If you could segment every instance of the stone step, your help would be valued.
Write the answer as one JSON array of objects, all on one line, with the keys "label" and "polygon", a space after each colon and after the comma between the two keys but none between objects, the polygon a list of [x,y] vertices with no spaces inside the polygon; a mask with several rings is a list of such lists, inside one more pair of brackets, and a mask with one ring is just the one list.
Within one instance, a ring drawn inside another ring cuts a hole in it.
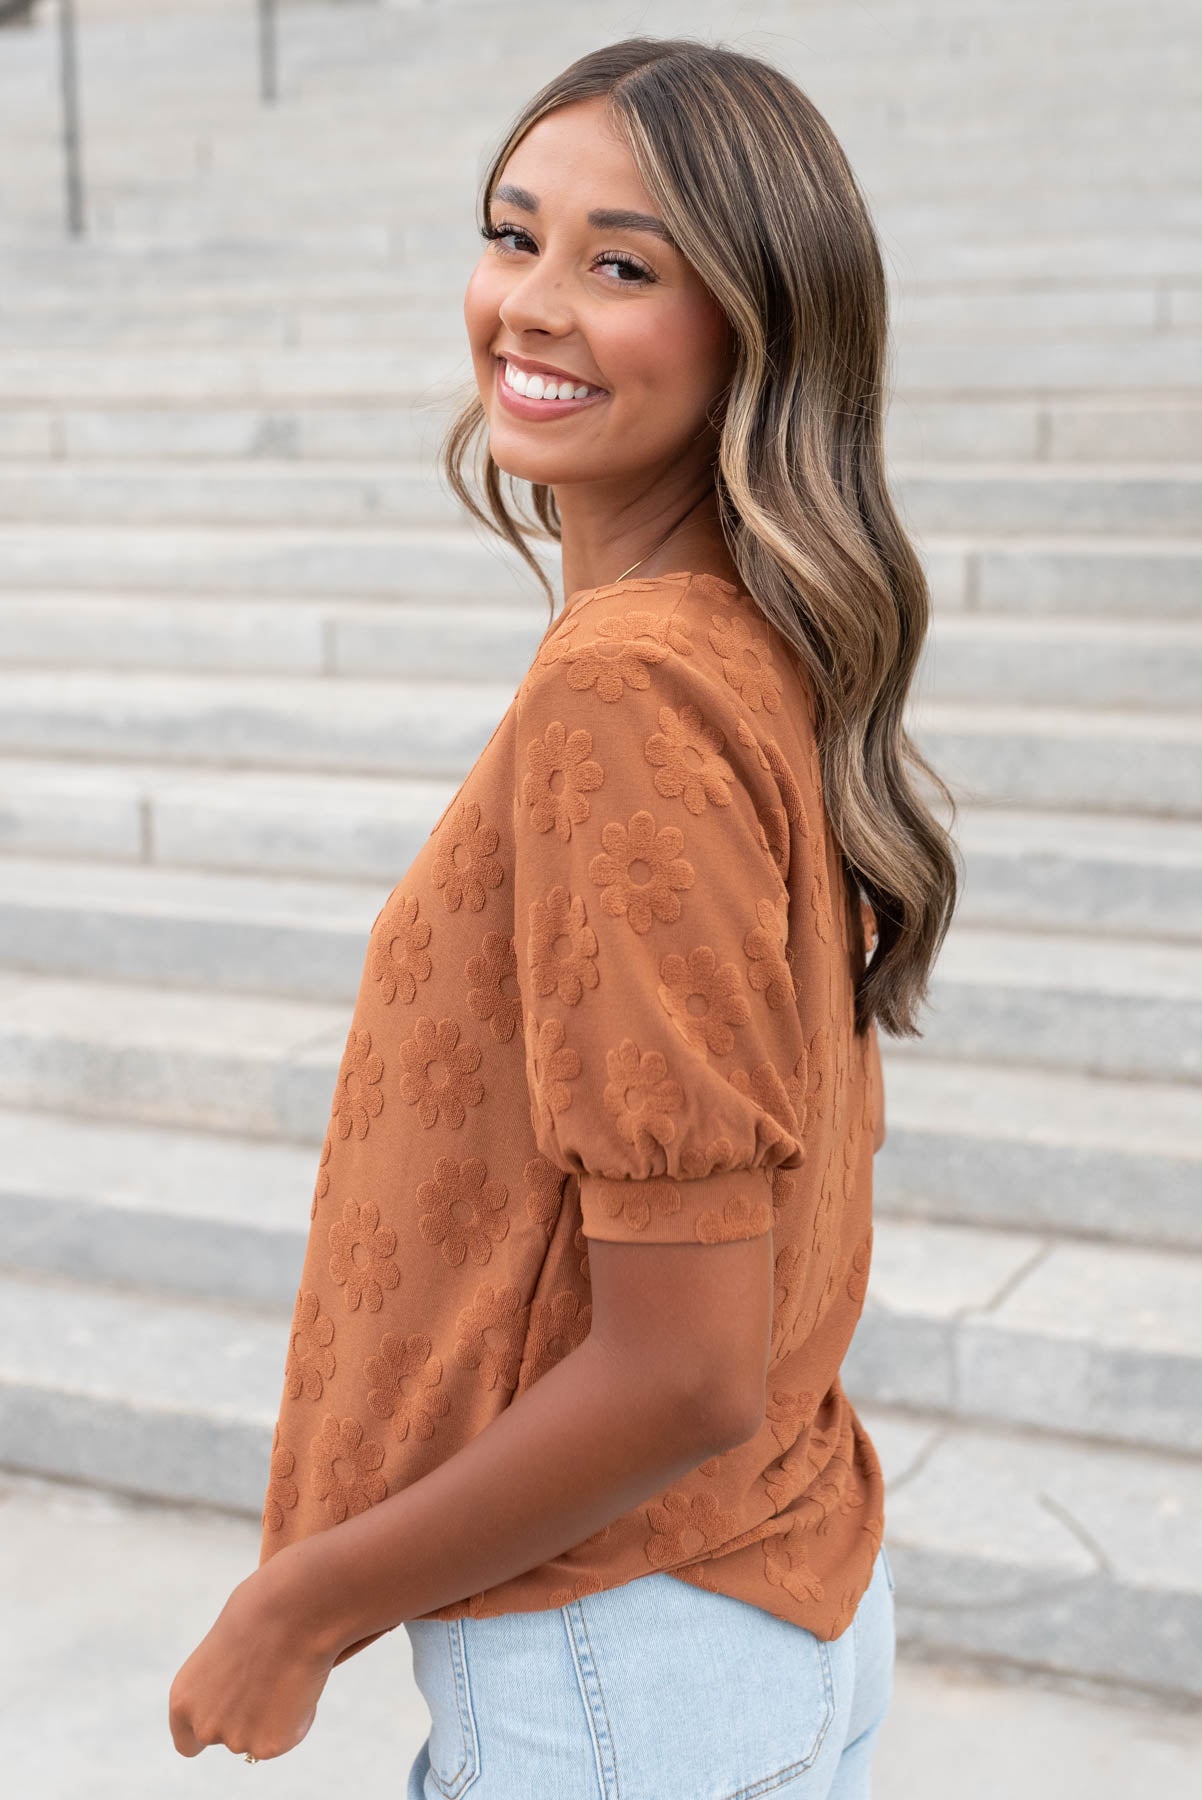
[{"label": "stone step", "polygon": [[382,524],[455,528],[466,516],[429,465],[345,462],[332,464],[251,459],[193,467],[159,463],[77,466],[0,463],[0,520],[16,523],[55,523],[169,526],[180,525],[286,525],[298,522],[335,527]]},{"label": "stone step", "polygon": [[[502,600],[493,603],[315,599],[223,600],[160,595],[110,599],[94,593],[48,594],[0,594],[0,665],[252,674],[394,675],[411,679],[520,682],[549,622],[543,601],[531,598],[521,606]],[[1168,671],[1189,666],[1190,626],[1150,626],[1145,638],[1134,624],[1132,652]],[[1174,654],[1161,654],[1168,641]]]},{"label": "stone step", "polygon": [[[154,526],[212,524],[247,525],[456,525],[466,517],[433,464],[252,458],[193,466],[156,461],[83,464],[0,462],[0,522]],[[1195,537],[1202,532],[1202,464],[1047,464],[1004,462],[940,463],[929,460],[921,465],[895,461],[890,475],[899,506],[913,527],[925,533],[1006,535],[1047,533]]]},{"label": "stone step", "polygon": [[[148,763],[0,758],[0,853],[94,858],[339,879],[396,881],[458,788],[456,778],[429,781],[293,772],[219,771]],[[1101,932],[1186,940],[1202,938],[1202,827],[1193,821],[965,807],[956,816],[955,835],[967,858],[958,919],[966,923]]]},{"label": "stone step", "polygon": [[218,993],[263,995],[352,1004],[359,981],[368,934],[391,889],[384,883],[293,879],[85,861],[10,857],[4,864],[0,900],[0,965],[53,975],[78,975]]},{"label": "stone step", "polygon": [[[200,397],[184,405],[0,405],[0,458],[224,460],[241,457],[330,459],[376,457],[422,462],[436,457],[446,410],[402,403],[354,404],[286,402],[207,405]],[[890,460],[986,462],[1202,463],[1202,404],[1188,395],[1062,396],[1022,399],[970,394],[932,398],[904,391],[895,394],[886,418],[886,447]]]},{"label": "stone step", "polygon": [[[981,1655],[1200,1699],[1202,1687],[1194,1646],[1202,1629],[1202,1562],[1193,1521],[1202,1502],[1202,1464],[1180,1455],[1061,1439],[1044,1433],[893,1412],[866,1401],[847,1388],[881,1457],[888,1495],[886,1528],[898,1591],[900,1641],[945,1653]],[[9,1468],[99,1485],[151,1498],[216,1506],[256,1516],[261,1505],[286,1350],[287,1312],[201,1303],[10,1273],[0,1278],[0,1456]]]},{"label": "stone step", "polygon": [[[873,1402],[1170,1449],[1202,1450],[1202,1411],[1196,1401],[1202,1359],[1202,1258],[1173,1249],[1062,1241],[1052,1236],[882,1217],[876,1224],[868,1302],[846,1365],[849,1387]],[[290,1310],[307,1236],[315,1160],[312,1149],[0,1110],[0,1142],[8,1148],[0,1190],[7,1264],[24,1275],[146,1290],[159,1296]]]},{"label": "stone step", "polygon": [[168,1297],[291,1311],[303,1256],[319,1154],[312,1145],[0,1107],[0,1141],[11,1157],[0,1173],[0,1230],[10,1268],[83,1284],[141,1288]]},{"label": "stone step", "polygon": [[1192,620],[1154,621],[942,612],[935,618],[916,676],[916,687],[946,700],[978,699],[989,704],[1045,704],[1083,708],[1118,707],[1191,710],[1202,703],[1202,623]]},{"label": "stone step", "polygon": [[[0,894],[0,964],[49,975],[76,975],[234,994],[261,994],[351,1004],[360,976],[367,933],[391,890],[387,884],[292,880],[181,869],[9,857]],[[942,949],[932,983],[925,1037],[899,1042],[893,1054],[1031,1064],[1158,1081],[1202,1081],[1202,945],[993,930],[956,925]]]},{"label": "stone step", "polygon": [[[428,600],[445,597],[534,602],[544,622],[548,616],[532,576],[513,553],[458,525],[440,530],[269,528],[26,527],[0,524],[0,589],[93,591],[128,595],[140,592],[288,597],[357,595]],[[1153,611],[1184,611],[1187,584],[1202,563],[1202,547],[1182,544],[1183,560],[1164,576],[1167,606]],[[559,564],[540,550],[558,593]],[[1138,582],[1145,606],[1150,588],[1146,563]],[[947,571],[948,586],[957,581],[957,570]]]},{"label": "stone step", "polygon": [[437,779],[169,767],[157,762],[52,761],[0,756],[0,849],[21,854],[92,858],[289,875],[392,881],[407,867],[460,785],[460,777]]},{"label": "stone step", "polygon": [[235,767],[273,767],[431,777],[463,776],[469,770],[514,696],[511,684],[322,678],[309,676],[181,676],[142,672],[37,671],[0,672],[0,747],[25,753],[155,756],[169,762]]},{"label": "stone step", "polygon": [[[113,600],[95,593],[0,595],[0,665],[262,674],[306,673],[521,681],[547,622],[536,600],[525,606],[309,599],[224,601],[156,595]],[[927,641],[915,683],[943,699],[1187,709],[1202,701],[1202,625],[1193,621],[1149,621],[939,613]]]},{"label": "stone step", "polygon": [[936,1221],[1202,1251],[1202,1113],[1195,1085],[1123,1080],[1058,1069],[900,1053],[895,1040],[881,1037],[887,1137],[875,1161],[874,1202],[878,1216]]},{"label": "stone step", "polygon": [[1202,816],[1202,718],[1195,712],[1151,713],[1114,709],[1081,710],[1049,706],[961,705],[917,699],[909,728],[958,800],[992,806],[1132,813],[1193,818]]},{"label": "stone step", "polygon": [[933,1411],[949,1418],[1028,1426],[1041,1431],[1197,1455],[1202,1448],[1202,1257],[1178,1250],[1136,1248],[1128,1244],[1066,1243],[1019,1232],[882,1218],[875,1228],[866,1306],[844,1364],[844,1385],[867,1403]]},{"label": "stone step", "polygon": [[1202,1081],[1202,943],[1164,943],[1086,934],[1033,933],[954,925],[935,964],[924,1036],[897,1042],[894,1055],[951,1057],[1080,1070],[1092,1074],[1169,1081]]},{"label": "stone step", "polygon": [[265,1138],[321,1143],[350,1018],[345,1005],[254,995],[208,994],[194,990],[66,977],[45,977],[0,969],[0,1105]]},{"label": "stone step", "polygon": [[[385,527],[190,527],[0,524],[0,591],[100,592],[129,597],[138,593],[265,598],[331,597],[508,600],[533,605],[544,623],[548,615],[534,578],[508,547],[460,524],[437,529]],[[925,534],[915,543],[937,611],[1197,620],[1202,543],[1181,537],[1008,536]],[[533,550],[557,594],[561,584],[560,556],[537,544]]]},{"label": "stone step", "polygon": [[[906,1053],[884,1040],[887,1139],[876,1166],[883,1214],[1125,1239],[1137,1243],[1198,1246],[1202,1222],[1197,1201],[1202,1128],[1196,1088],[1185,1084],[1098,1078],[1068,1071]],[[345,1039],[350,1003],[109,981],[60,969],[51,975],[0,969],[0,1105],[136,1124],[320,1143]]]},{"label": "stone step", "polygon": [[1202,940],[1202,824],[1191,821],[1116,815],[1097,816],[964,806],[957,814],[953,833],[965,857],[965,878],[956,918],[971,924],[1144,935],[1163,940]]},{"label": "stone step", "polygon": [[[161,758],[164,762],[460,778],[465,775],[513,698],[513,684],[306,676],[180,675],[152,671],[0,670],[0,754]],[[971,706],[919,698],[909,721],[921,747],[959,799],[981,803],[1196,817],[1202,812],[1202,718],[1183,712],[1080,711],[1043,706]]]},{"label": "stone step", "polygon": [[848,1389],[881,1459],[886,1484],[886,1539],[896,1582],[898,1638],[902,1653],[988,1659],[1022,1670],[1114,1681],[1126,1692],[1170,1692],[1194,1703],[1202,1698],[1202,1667],[1195,1649],[1202,1636],[1202,1542],[1194,1524],[1202,1507],[1202,1465],[1197,1458],[1066,1440],[1048,1433],[944,1422],[860,1403],[854,1389]]}]

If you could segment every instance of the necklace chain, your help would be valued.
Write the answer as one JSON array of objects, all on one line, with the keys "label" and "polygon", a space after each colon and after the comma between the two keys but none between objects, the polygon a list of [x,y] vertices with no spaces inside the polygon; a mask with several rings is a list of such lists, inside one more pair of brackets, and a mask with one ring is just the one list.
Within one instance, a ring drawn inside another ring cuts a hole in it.
[{"label": "necklace chain", "polygon": [[678,523],[652,551],[645,554],[614,580],[618,581],[624,579],[651,556],[661,550],[681,528],[687,519],[696,508],[708,496],[704,495],[689,508],[684,516]]}]

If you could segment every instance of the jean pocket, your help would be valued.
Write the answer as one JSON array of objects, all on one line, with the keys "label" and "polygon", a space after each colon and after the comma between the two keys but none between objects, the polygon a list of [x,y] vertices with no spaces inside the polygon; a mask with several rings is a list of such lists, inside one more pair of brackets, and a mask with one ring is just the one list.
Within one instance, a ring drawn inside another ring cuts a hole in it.
[{"label": "jean pocket", "polygon": [[895,1581],[887,1551],[883,1542],[880,1546],[880,1555],[888,1586],[891,1592],[895,1592]]},{"label": "jean pocket", "polygon": [[801,1783],[821,1751],[836,1713],[830,1645],[805,1629],[750,1603],[702,1589],[661,1571],[611,1592],[586,1596],[567,1607],[565,1619],[574,1647],[577,1676],[595,1737],[615,1746],[621,1794],[638,1800],[666,1794],[704,1794],[708,1800],[758,1800]]},{"label": "jean pocket", "polygon": [[411,1621],[409,1632],[412,1648],[414,1680],[425,1700],[432,1722],[427,1744],[431,1778],[439,1793],[449,1800],[457,1800],[479,1775],[478,1739],[472,1705],[462,1618],[448,1621]]}]

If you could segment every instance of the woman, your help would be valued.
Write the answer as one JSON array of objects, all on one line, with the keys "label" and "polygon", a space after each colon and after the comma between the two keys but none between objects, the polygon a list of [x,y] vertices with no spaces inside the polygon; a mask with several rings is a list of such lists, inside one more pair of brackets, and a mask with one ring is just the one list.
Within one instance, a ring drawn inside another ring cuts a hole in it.
[{"label": "woman", "polygon": [[[183,1755],[218,1742],[257,1761],[285,1753],[306,1734],[331,1667],[403,1622],[432,1720],[408,1792],[484,1799],[868,1794],[870,1753],[890,1696],[894,1640],[880,1465],[838,1375],[863,1304],[871,1252],[871,1164],[884,1132],[876,1026],[908,1035],[957,894],[950,842],[910,784],[927,766],[906,737],[901,713],[929,618],[925,581],[885,491],[881,414],[887,290],[867,211],[838,145],[803,93],[762,61],[687,40],[631,39],[581,58],[526,106],[486,176],[483,252],[464,303],[478,391],[447,437],[446,470],[460,499],[541,571],[525,540],[534,528],[560,541],[566,599],[494,735],[374,923],[319,1167],[265,1501],[261,1560],[174,1681],[171,1728]],[[482,507],[463,468],[483,426]],[[512,509],[528,483],[537,527]]]}]

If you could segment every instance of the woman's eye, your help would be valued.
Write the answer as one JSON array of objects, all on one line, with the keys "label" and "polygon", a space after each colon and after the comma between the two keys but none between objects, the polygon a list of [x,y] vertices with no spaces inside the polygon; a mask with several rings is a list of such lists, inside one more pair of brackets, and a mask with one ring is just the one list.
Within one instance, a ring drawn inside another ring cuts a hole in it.
[{"label": "woman's eye", "polygon": [[[595,266],[615,268],[619,273],[609,279],[611,285],[649,285],[657,279],[653,272],[626,252],[607,252],[598,257]],[[497,247],[501,254],[518,254],[523,247],[532,245],[533,241],[527,232],[518,227],[489,223],[481,227],[481,236]],[[512,244],[505,240],[521,240],[521,244]]]},{"label": "woman's eye", "polygon": [[[633,257],[620,253],[610,253],[598,259],[602,266],[611,266],[625,272],[617,278],[617,285],[636,285],[638,281],[649,283],[655,280],[655,276]],[[638,280],[630,280],[633,276]]]},{"label": "woman's eye", "polygon": [[487,241],[498,242],[508,238],[524,238],[527,242],[531,241],[526,233],[519,228],[501,225],[495,226],[487,224],[481,228],[481,234]]}]

